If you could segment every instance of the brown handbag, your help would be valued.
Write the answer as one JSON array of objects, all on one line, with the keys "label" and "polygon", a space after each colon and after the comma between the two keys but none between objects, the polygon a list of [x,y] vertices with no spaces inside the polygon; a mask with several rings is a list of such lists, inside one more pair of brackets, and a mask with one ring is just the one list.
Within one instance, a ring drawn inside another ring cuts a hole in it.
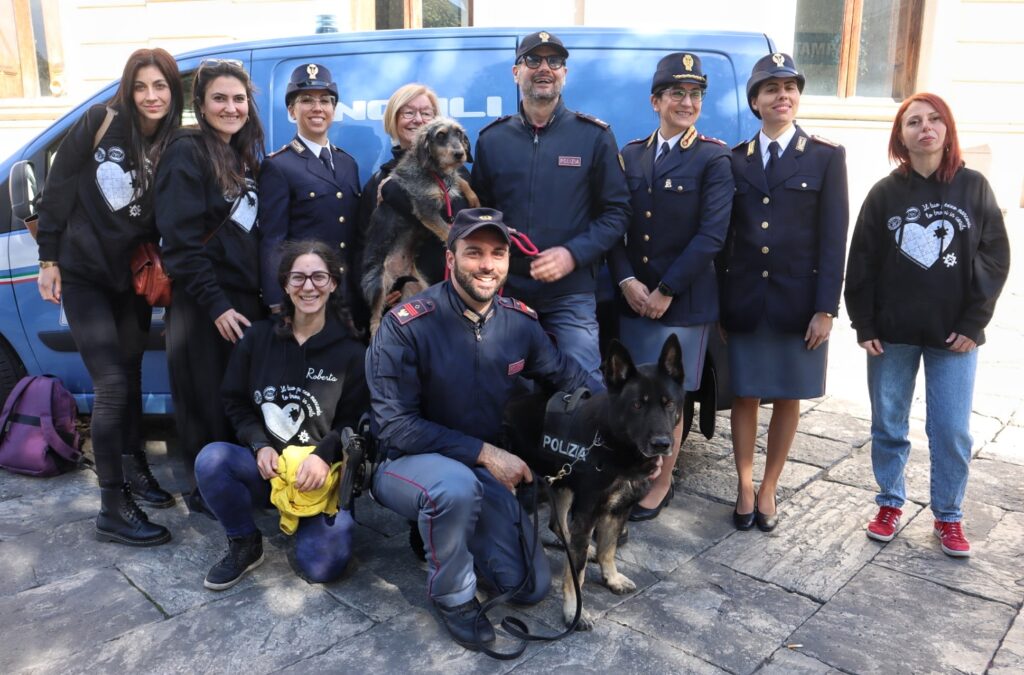
[{"label": "brown handbag", "polygon": [[134,287],[136,294],[144,297],[150,306],[157,307],[168,307],[171,302],[172,279],[167,275],[161,259],[158,244],[151,242],[142,242],[134,251],[131,258],[130,265]]}]

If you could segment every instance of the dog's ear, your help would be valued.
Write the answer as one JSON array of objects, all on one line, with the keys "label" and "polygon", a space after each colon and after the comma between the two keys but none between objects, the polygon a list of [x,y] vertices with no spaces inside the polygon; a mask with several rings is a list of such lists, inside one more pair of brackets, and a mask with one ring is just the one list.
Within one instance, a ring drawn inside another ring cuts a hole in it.
[{"label": "dog's ear", "polygon": [[685,378],[680,343],[676,334],[672,333],[666,340],[662,348],[658,361],[658,367],[661,372],[665,374],[678,383],[682,384]]},{"label": "dog's ear", "polygon": [[433,167],[433,156],[431,150],[433,142],[434,132],[435,127],[427,125],[421,128],[417,134],[414,143],[416,161],[419,166]]},{"label": "dog's ear", "polygon": [[464,147],[466,159],[465,160],[466,163],[470,163],[474,162],[471,150],[471,145],[468,136],[463,128],[458,127],[458,130],[460,138]]},{"label": "dog's ear", "polygon": [[636,374],[636,368],[628,351],[617,339],[613,339],[609,345],[607,354],[602,365],[602,372],[607,386],[611,389],[621,388],[628,380]]}]

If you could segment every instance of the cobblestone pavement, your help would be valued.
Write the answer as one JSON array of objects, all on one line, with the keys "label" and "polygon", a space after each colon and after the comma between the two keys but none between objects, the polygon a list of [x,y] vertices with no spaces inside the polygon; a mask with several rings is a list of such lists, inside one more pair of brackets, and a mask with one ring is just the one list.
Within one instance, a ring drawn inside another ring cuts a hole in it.
[{"label": "cobblestone pavement", "polygon": [[[914,446],[907,474],[909,498],[900,534],[888,545],[866,539],[863,527],[875,511],[863,356],[843,318],[832,336],[828,397],[804,403],[799,433],[779,491],[781,523],[774,533],[735,532],[730,520],[735,484],[726,414],[718,416],[718,435],[712,440],[690,437],[681,456],[675,499],[656,521],[631,524],[629,543],[619,551],[620,569],[637,584],[636,592],[619,597],[600,584],[596,566],[589,569],[585,603],[598,618],[596,629],[555,643],[531,645],[518,661],[498,661],[460,648],[447,637],[427,609],[424,568],[408,550],[405,522],[365,498],[358,503],[354,559],[342,580],[314,586],[294,576],[288,561],[288,543],[270,512],[260,518],[268,545],[267,561],[233,589],[216,594],[201,587],[206,570],[223,554],[225,542],[215,522],[187,513],[183,505],[150,514],[175,534],[171,544],[141,551],[93,540],[93,523],[99,501],[94,474],[81,472],[50,479],[33,479],[0,472],[0,672],[444,672],[636,672],[763,673],[1024,672],[1024,404],[1021,393],[1024,380],[1024,272],[1016,241],[1017,265],[981,352],[972,428],[976,449],[965,506],[965,529],[976,553],[968,560],[945,557],[931,533],[922,391],[915,402],[912,425]],[[149,444],[156,474],[164,485],[182,487],[170,428],[154,423]],[[508,609],[540,632],[559,628],[559,589],[538,607]],[[548,553],[557,576],[563,555],[552,547]]]}]

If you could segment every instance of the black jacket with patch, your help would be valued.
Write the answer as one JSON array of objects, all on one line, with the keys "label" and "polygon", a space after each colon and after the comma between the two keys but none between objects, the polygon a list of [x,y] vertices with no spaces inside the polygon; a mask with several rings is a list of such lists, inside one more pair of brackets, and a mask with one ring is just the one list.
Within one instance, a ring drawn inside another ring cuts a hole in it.
[{"label": "black jacket with patch", "polygon": [[97,147],[93,148],[94,138],[106,115],[106,105],[94,105],[73,125],[61,144],[46,177],[45,187],[39,208],[38,234],[39,260],[59,260],[63,280],[75,279],[99,284],[117,291],[127,290],[131,282],[129,263],[132,250],[142,241],[157,239],[153,218],[150,195],[141,193],[129,146],[129,119],[119,110]]},{"label": "black jacket with patch", "polygon": [[273,321],[258,321],[251,326],[233,351],[221,386],[226,413],[242,443],[255,450],[269,445],[279,452],[288,445],[317,446],[315,453],[329,464],[340,459],[337,432],[347,426],[355,427],[361,415],[369,409],[369,398],[364,369],[364,346],[351,336],[339,320],[328,313],[324,328],[300,346],[293,336],[280,336],[275,331]]},{"label": "black jacket with patch", "polygon": [[[248,191],[240,195],[225,195],[218,185],[197,130],[182,128],[164,151],[157,170],[155,207],[156,225],[163,240],[162,249],[164,264],[177,287],[182,286],[204,308],[213,321],[233,306],[224,288],[257,296],[260,288],[257,214],[258,202],[256,182],[247,176]],[[203,241],[213,231],[208,242]]]},{"label": "black jacket with patch", "polygon": [[873,186],[861,209],[851,241],[844,298],[859,342],[877,339],[889,342],[945,348],[947,337],[954,332],[969,337],[979,345],[984,343],[984,327],[988,324],[1009,271],[1010,251],[1003,217],[988,182],[980,173],[961,167],[950,184],[941,183],[934,174],[926,179],[912,170],[905,176],[896,171]]}]

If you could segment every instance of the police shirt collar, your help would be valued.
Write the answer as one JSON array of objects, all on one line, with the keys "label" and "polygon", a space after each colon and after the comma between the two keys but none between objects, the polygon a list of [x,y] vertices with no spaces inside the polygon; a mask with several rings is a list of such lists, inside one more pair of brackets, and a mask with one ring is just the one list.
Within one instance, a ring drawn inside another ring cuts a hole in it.
[{"label": "police shirt collar", "polygon": [[669,144],[669,151],[674,149],[679,141],[686,132],[687,130],[678,133],[670,138],[666,139],[660,134],[660,127],[657,133],[657,141],[656,148],[661,148],[662,144],[666,142]]},{"label": "police shirt collar", "polygon": [[[562,96],[560,95],[555,107],[550,118],[546,124],[538,129],[542,130],[547,129],[554,125],[566,110]],[[524,109],[522,101],[520,101],[518,109],[520,119],[526,128],[532,131],[535,127],[526,115]]]},{"label": "police shirt collar", "polygon": [[478,324],[486,322],[494,315],[497,302],[497,295],[492,301],[489,308],[484,314],[480,314],[466,305],[454,286],[454,281],[450,278],[446,283],[448,287],[448,295],[454,309],[470,322],[474,324]]},{"label": "police shirt collar", "polygon": [[316,157],[319,157],[322,148],[326,148],[330,149],[330,144],[325,145],[321,145],[301,135],[301,133],[297,133],[296,135]]},{"label": "police shirt collar", "polygon": [[[782,153],[784,154],[796,133],[797,129],[796,123],[792,125],[776,139],[782,149]],[[763,166],[767,164],[769,152],[768,147],[772,140],[766,135],[763,130],[758,131],[759,144]]]}]

